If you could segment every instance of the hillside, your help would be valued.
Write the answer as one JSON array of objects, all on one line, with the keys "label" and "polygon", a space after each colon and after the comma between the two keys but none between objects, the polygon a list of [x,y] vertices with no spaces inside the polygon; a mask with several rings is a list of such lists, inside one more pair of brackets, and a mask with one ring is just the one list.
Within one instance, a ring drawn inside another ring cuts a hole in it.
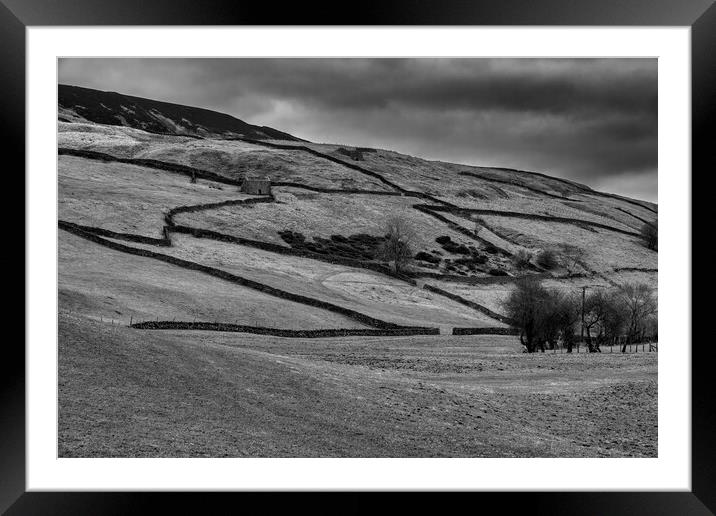
[{"label": "hillside", "polygon": [[[656,449],[656,357],[609,354],[594,359],[555,354],[535,362],[521,357],[521,346],[504,314],[504,302],[521,276],[538,276],[545,286],[579,296],[583,289],[613,288],[626,282],[644,282],[657,289],[658,253],[647,248],[638,233],[644,223],[657,223],[659,207],[539,173],[429,161],[388,150],[306,142],[269,128],[253,126],[221,113],[61,85],[58,124],[58,299],[60,314],[60,456],[566,456],[653,456]],[[387,218],[398,216],[414,231],[412,263],[398,274],[380,256]],[[239,189],[246,174],[270,177],[272,196],[248,195]],[[130,399],[149,395],[153,408],[134,413]],[[555,252],[557,263],[546,269],[537,258],[546,251]],[[212,421],[212,433],[204,435],[193,419]],[[621,420],[623,426],[605,427],[601,414]],[[176,402],[174,390],[200,403]],[[585,449],[577,434],[584,431],[593,448]],[[543,436],[541,424],[550,423],[553,434]],[[357,412],[344,408],[357,399]],[[414,444],[429,437],[436,442]]]},{"label": "hillside", "polygon": [[271,128],[252,125],[223,113],[116,93],[60,84],[58,88],[59,119],[70,121],[82,120],[101,124],[126,126],[150,132],[195,136],[240,136],[259,139],[268,138],[295,140],[296,138],[288,134]]}]

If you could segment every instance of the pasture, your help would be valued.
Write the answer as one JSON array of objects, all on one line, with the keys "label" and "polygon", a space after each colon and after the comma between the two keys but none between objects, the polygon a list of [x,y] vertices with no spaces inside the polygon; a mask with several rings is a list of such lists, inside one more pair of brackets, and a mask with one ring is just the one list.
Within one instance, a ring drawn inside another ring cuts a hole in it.
[{"label": "pasture", "polygon": [[352,337],[333,339],[295,339],[215,332],[142,331],[90,320],[59,311],[59,457],[625,457],[655,457],[657,452],[657,354],[522,354],[513,336]]}]

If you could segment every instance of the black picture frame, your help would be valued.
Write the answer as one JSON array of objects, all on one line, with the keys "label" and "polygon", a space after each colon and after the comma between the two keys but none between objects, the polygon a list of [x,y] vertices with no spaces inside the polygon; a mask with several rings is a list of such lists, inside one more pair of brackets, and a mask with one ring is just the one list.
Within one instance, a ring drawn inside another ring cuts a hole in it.
[{"label": "black picture frame", "polygon": [[[523,0],[482,1],[446,0],[437,1],[401,0],[366,1],[344,10],[332,2],[294,2],[281,6],[271,3],[219,0],[204,2],[196,0],[0,0],[0,107],[4,132],[5,174],[25,169],[25,29],[30,26],[137,25],[458,25],[691,26],[692,113],[692,192],[704,194],[705,189],[693,188],[697,178],[693,170],[716,171],[716,155],[708,129],[713,125],[716,77],[716,7],[713,0]],[[711,396],[716,386],[711,372],[713,352],[707,338],[697,342],[692,349],[692,486],[691,492],[471,493],[469,504],[497,503],[502,511],[522,510],[534,514],[710,514],[716,511],[716,412]],[[16,340],[7,339],[3,352],[0,380],[0,510],[12,514],[116,514],[156,509],[151,506],[158,503],[167,511],[174,504],[183,514],[199,507],[204,514],[226,503],[229,495],[177,494],[170,497],[160,493],[49,493],[25,492],[25,353]],[[341,513],[374,510],[373,498],[352,492],[336,503],[314,495],[298,494],[290,501],[294,509],[305,503],[312,511],[323,509]],[[428,507],[423,493],[414,493],[401,499],[402,509]],[[277,498],[244,493],[242,503],[258,502],[269,508]],[[694,303],[692,320],[708,320],[705,311],[711,307]],[[693,223],[707,219],[705,210],[692,200]],[[692,268],[708,258],[693,254]],[[465,503],[460,496],[451,498],[449,505]],[[441,513],[451,508],[441,501]],[[24,181],[18,187],[24,192]]]}]

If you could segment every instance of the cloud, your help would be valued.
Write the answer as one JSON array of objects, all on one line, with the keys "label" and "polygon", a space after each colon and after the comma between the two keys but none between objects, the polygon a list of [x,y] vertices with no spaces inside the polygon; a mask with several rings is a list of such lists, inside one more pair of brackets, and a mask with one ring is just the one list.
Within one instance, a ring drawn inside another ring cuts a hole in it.
[{"label": "cloud", "polygon": [[655,201],[657,157],[657,60],[650,59],[257,59],[62,59],[58,68],[61,82],[223,111],[251,123],[269,126],[315,141],[382,147],[428,158],[471,164],[505,166],[545,172],[593,185],[612,185],[619,192]]}]

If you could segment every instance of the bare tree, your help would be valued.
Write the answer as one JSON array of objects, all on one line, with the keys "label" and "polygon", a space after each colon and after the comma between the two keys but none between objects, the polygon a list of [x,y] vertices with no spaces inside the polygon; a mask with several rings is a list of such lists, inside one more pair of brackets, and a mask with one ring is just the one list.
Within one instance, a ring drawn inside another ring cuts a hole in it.
[{"label": "bare tree", "polygon": [[[613,296],[603,290],[598,290],[591,294],[585,299],[584,308],[584,326],[587,336],[587,344],[589,352],[600,352],[600,345],[604,331],[604,327],[607,316],[611,309]],[[592,335],[592,331],[597,332],[596,341]]]},{"label": "bare tree", "polygon": [[520,340],[528,353],[533,353],[539,348],[544,349],[544,342],[551,335],[547,335],[552,326],[546,321],[546,317],[550,312],[551,303],[550,294],[541,284],[539,280],[528,276],[517,281],[516,286],[503,305],[507,315],[511,320],[513,326],[520,331]]},{"label": "bare tree", "polygon": [[619,336],[623,334],[627,320],[627,311],[622,298],[619,292],[610,291],[606,293],[606,301],[604,305],[604,311],[602,325],[602,331],[600,332],[601,340],[613,343],[617,340]]},{"label": "bare tree", "polygon": [[572,295],[566,295],[561,297],[560,302],[557,307],[558,311],[558,323],[563,346],[566,347],[568,353],[572,352],[575,341],[575,327],[580,318],[579,301]]},{"label": "bare tree", "polygon": [[578,304],[575,298],[569,295],[565,295],[556,290],[547,290],[539,311],[538,332],[538,345],[542,350],[544,342],[548,345],[548,349],[555,349],[561,335],[563,344],[571,353],[574,343],[574,327],[579,318]]},{"label": "bare tree", "polygon": [[414,252],[415,233],[403,217],[399,216],[395,216],[388,219],[385,226],[385,240],[381,246],[379,255],[384,260],[392,264],[396,273],[402,272],[412,259]]},{"label": "bare tree", "polygon": [[624,308],[626,319],[627,338],[621,352],[625,352],[627,343],[633,342],[637,342],[643,337],[648,325],[653,324],[653,320],[656,316],[658,308],[657,299],[653,288],[647,284],[641,283],[628,283],[621,286],[619,290],[619,295]]},{"label": "bare tree", "polygon": [[640,229],[640,234],[643,240],[646,247],[652,250],[658,250],[658,219],[652,223],[645,222]]},{"label": "bare tree", "polygon": [[579,271],[584,268],[582,264],[585,256],[585,251],[581,248],[571,244],[566,244],[562,246],[561,259],[560,261],[567,271],[570,276],[575,274]]}]

